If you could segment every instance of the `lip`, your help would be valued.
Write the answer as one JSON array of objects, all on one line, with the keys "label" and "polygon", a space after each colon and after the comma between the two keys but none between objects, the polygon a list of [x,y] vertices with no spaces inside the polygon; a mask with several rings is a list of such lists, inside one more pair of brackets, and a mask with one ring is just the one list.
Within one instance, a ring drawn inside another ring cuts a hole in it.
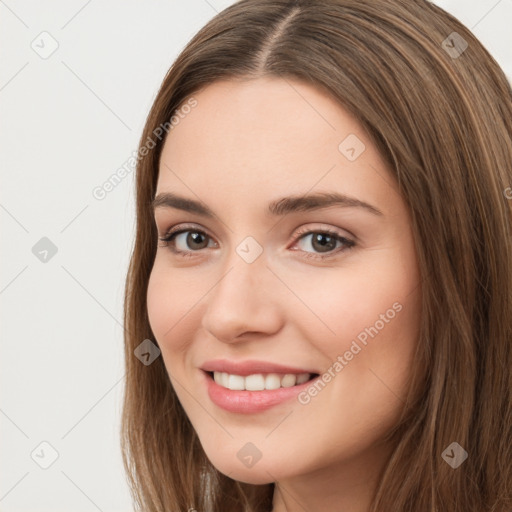
[{"label": "lip", "polygon": [[294,398],[300,393],[315,382],[320,376],[314,378],[302,384],[286,388],[280,388],[273,390],[250,391],[246,390],[231,390],[223,387],[216,383],[210,374],[205,371],[201,371],[206,385],[209,398],[214,404],[223,409],[230,412],[244,414],[251,414],[261,412],[288,401]]},{"label": "lip", "polygon": [[318,374],[318,371],[306,368],[300,368],[282,365],[264,361],[254,360],[241,361],[237,362],[224,359],[218,359],[205,362],[201,367],[202,370],[206,372],[211,372],[215,371],[228,373],[233,375],[246,376],[253,374],[264,373],[293,374],[299,374],[303,373]]}]

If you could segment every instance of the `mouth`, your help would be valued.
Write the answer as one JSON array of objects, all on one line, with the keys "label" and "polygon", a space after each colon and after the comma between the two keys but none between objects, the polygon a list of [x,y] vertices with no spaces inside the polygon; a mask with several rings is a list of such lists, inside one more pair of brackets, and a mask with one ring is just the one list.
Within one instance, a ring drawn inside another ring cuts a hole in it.
[{"label": "mouth", "polygon": [[261,413],[271,408],[294,401],[298,395],[319,378],[319,374],[313,373],[287,374],[251,374],[244,376],[222,372],[201,370],[205,383],[207,394],[213,404],[230,413],[243,414],[252,414]]},{"label": "mouth", "polygon": [[217,371],[206,371],[207,376],[221,387],[233,391],[271,391],[283,388],[289,388],[298,386],[310,382],[320,375],[317,373],[300,373],[296,374],[292,373],[257,373],[244,376]]}]

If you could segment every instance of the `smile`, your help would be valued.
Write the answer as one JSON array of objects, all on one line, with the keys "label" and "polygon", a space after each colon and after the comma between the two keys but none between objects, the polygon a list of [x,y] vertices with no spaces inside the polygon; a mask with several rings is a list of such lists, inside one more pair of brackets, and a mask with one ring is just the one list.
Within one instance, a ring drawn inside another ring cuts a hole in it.
[{"label": "smile", "polygon": [[311,385],[320,376],[314,373],[282,374],[273,373],[265,374],[251,374],[244,376],[215,371],[208,371],[201,371],[206,387],[207,394],[212,402],[217,406],[231,413],[246,414],[260,413],[270,408],[289,402],[293,402],[297,395]]},{"label": "smile", "polygon": [[294,374],[286,374],[270,373],[266,374],[258,373],[244,376],[215,371],[213,374],[214,381],[219,385],[227,389],[234,390],[260,391],[263,390],[273,390],[281,388],[287,388],[305,383],[311,379],[313,375],[308,373]]}]

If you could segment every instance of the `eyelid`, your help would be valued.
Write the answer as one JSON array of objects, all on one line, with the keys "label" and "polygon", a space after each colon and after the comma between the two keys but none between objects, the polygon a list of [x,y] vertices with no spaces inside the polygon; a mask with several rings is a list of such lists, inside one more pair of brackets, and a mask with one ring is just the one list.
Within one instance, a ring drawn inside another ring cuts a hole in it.
[{"label": "eyelid", "polygon": [[165,231],[161,238],[166,238],[171,235],[177,233],[190,230],[191,231],[203,232],[206,234],[208,234],[207,230],[195,224],[181,223],[172,227]]},{"label": "eyelid", "polygon": [[[158,236],[158,239],[164,243],[163,247],[166,247],[171,240],[168,240],[171,238],[188,231],[202,233],[212,240],[214,239],[207,231],[201,227],[197,227],[197,225],[193,224],[182,223],[172,227],[167,230],[162,236]],[[170,248],[176,254],[184,254],[188,253],[201,252],[199,251],[181,251]]]},{"label": "eyelid", "polygon": [[349,250],[357,245],[356,238],[352,235],[348,237],[340,233],[339,228],[327,227],[304,227],[298,229],[295,233],[291,248],[295,246],[305,237],[315,233],[319,233],[326,234],[341,242],[344,245],[326,253],[318,253],[306,251],[300,251],[304,253],[301,257],[308,259],[318,260],[322,261],[323,260],[333,259],[337,257],[341,254]]},{"label": "eyelid", "polygon": [[[327,227],[313,227],[310,226],[297,229],[294,234],[292,243],[292,247],[298,244],[303,237],[315,233],[320,233],[327,234],[334,237],[346,246],[343,248],[338,248],[325,254],[306,251],[299,251],[304,253],[304,258],[310,258],[318,260],[333,258],[355,246],[357,238],[350,234],[350,237],[345,236],[339,232],[339,228]],[[188,231],[197,232],[205,235],[211,240],[215,239],[204,229],[195,224],[183,223],[168,229],[163,236],[157,238],[164,243],[164,247],[168,246],[168,243],[178,235]],[[176,255],[182,257],[190,257],[197,253],[203,252],[202,250],[192,251],[193,250],[186,251],[169,248]]]},{"label": "eyelid", "polygon": [[[297,237],[312,232],[323,232],[332,234],[341,238],[351,239],[356,242],[357,238],[351,233],[347,231],[348,237],[340,233],[340,229],[325,225],[319,227],[315,226],[301,227],[296,230],[294,234],[294,241],[296,241]],[[211,238],[215,238],[210,235],[206,229],[193,223],[181,223],[166,230],[160,238],[166,238],[172,234],[173,234],[187,230],[195,230],[206,234]]]},{"label": "eyelid", "polygon": [[[346,230],[342,230],[339,228],[333,227],[329,225],[320,223],[310,223],[305,227],[301,227],[297,229],[294,233],[296,237],[309,233],[314,232],[329,233],[335,236],[356,242],[357,238],[353,234]],[[343,235],[342,231],[346,231],[347,235]],[[310,224],[316,224],[312,228]]]}]

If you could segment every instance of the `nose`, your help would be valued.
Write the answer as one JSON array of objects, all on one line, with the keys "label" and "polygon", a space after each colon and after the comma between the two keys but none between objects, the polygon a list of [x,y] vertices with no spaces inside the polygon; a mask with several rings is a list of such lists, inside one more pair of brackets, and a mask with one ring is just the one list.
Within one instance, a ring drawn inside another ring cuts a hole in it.
[{"label": "nose", "polygon": [[280,285],[279,281],[267,267],[264,258],[260,257],[252,263],[247,263],[241,259],[237,260],[230,259],[230,266],[207,296],[208,303],[202,319],[202,327],[219,340],[228,343],[240,341],[242,337],[264,336],[278,332],[282,325],[283,316],[279,298],[279,292],[275,289]]}]

